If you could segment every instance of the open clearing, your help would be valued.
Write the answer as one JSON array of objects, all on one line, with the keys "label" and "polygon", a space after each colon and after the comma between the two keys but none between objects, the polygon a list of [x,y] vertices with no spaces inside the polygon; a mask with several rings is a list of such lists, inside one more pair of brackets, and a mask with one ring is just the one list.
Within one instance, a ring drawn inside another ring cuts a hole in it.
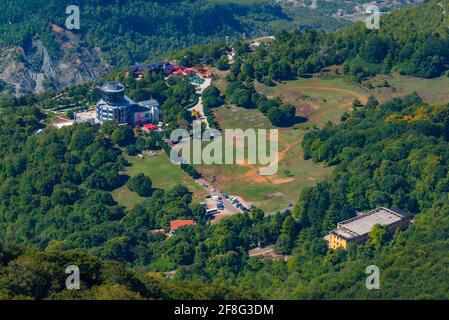
[{"label": "open clearing", "polygon": [[[332,169],[303,159],[303,152],[300,143],[305,132],[297,126],[291,128],[279,128],[279,168],[276,175],[264,176],[259,175],[259,166],[246,163],[227,165],[206,165],[196,166],[209,182],[215,175],[217,179],[213,185],[229,194],[241,196],[245,201],[250,202],[268,213],[274,211],[284,209],[292,202],[296,201],[300,193],[305,187],[310,186],[323,179]],[[222,129],[240,129],[244,130],[251,128],[269,129],[274,128],[260,111],[244,109],[227,104],[215,110],[215,116]]]},{"label": "open clearing", "polygon": [[[305,133],[304,129],[312,124],[322,126],[329,121],[336,123],[340,122],[340,118],[343,113],[352,110],[352,103],[356,98],[365,104],[368,96],[374,95],[378,100],[382,101],[396,97],[401,97],[416,91],[429,103],[449,103],[449,78],[445,76],[432,80],[396,75],[389,76],[378,76],[368,81],[374,86],[371,90],[355,83],[345,81],[341,78],[329,79],[322,79],[317,76],[307,79],[301,79],[281,83],[274,87],[270,87],[255,83],[256,89],[271,98],[279,97],[295,106],[297,110],[297,115],[309,118],[309,124],[297,125],[291,128],[279,128],[279,170],[275,176],[260,176],[258,170],[260,166],[247,164],[198,166],[198,170],[209,180],[215,175],[217,179],[214,185],[229,194],[239,195],[267,212],[285,209],[290,202],[295,202],[303,189],[315,184],[329,175],[332,169],[303,159],[303,153],[300,144]],[[273,128],[265,116],[257,110],[249,110],[227,104],[215,110],[215,116],[222,129]],[[221,73],[214,83],[220,90],[224,90],[226,86],[225,73]],[[390,87],[381,87],[384,80],[390,82]]]},{"label": "open clearing", "polygon": [[338,122],[342,114],[352,110],[352,102],[356,99],[365,104],[370,93],[368,90],[351,83],[345,82],[340,79],[325,80],[315,77],[308,79],[300,79],[279,84],[274,87],[269,87],[259,83],[256,84],[256,89],[271,98],[278,97],[296,107],[297,111],[297,115],[305,117],[317,125],[323,125],[329,121]]},{"label": "open clearing", "polygon": [[[421,97],[425,101],[432,104],[442,104],[449,103],[449,76],[443,76],[433,79],[427,79],[408,76],[403,76],[396,74],[390,75],[379,75],[368,80],[375,88],[368,91],[379,100],[384,101],[398,96],[400,97],[416,91]],[[379,84],[386,80],[390,85],[390,87],[379,87]]]},{"label": "open clearing", "polygon": [[[131,177],[143,172],[146,175],[152,180],[153,188],[167,190],[178,184],[182,184],[189,188],[193,195],[194,200],[198,200],[207,193],[178,166],[174,165],[163,151],[157,151],[155,156],[142,159],[136,156],[136,157],[125,156],[126,160],[130,163],[130,166],[126,167],[123,173]],[[125,185],[112,193],[114,200],[126,207],[129,211],[138,203],[142,202],[144,199],[135,193],[130,191]]]},{"label": "open clearing", "polygon": [[[273,87],[256,84],[256,89],[269,97],[279,97],[297,107],[297,115],[307,117],[311,123],[287,128],[279,128],[279,168],[277,174],[270,176],[259,176],[259,166],[246,163],[227,165],[196,165],[197,169],[210,182],[215,175],[216,180],[213,184],[216,188],[231,195],[241,196],[244,200],[264,209],[267,213],[287,208],[288,204],[295,202],[303,189],[312,186],[329,175],[332,169],[303,159],[303,152],[300,144],[305,133],[303,129],[313,124],[321,126],[330,121],[338,123],[343,112],[352,111],[352,101],[357,98],[364,104],[369,95],[373,95],[381,101],[416,92],[428,103],[449,103],[449,78],[445,76],[435,79],[425,79],[395,75],[379,75],[367,81],[373,85],[373,89],[367,89],[354,83],[347,82],[340,78],[328,80],[317,77],[286,82]],[[142,172],[152,178],[154,188],[167,189],[177,184],[184,184],[193,192],[195,200],[201,200],[207,193],[178,167],[173,165],[163,152],[157,152],[157,156],[143,159],[136,157],[126,157],[132,166],[126,168],[125,173],[132,176]],[[265,116],[257,110],[249,110],[227,104],[215,110],[215,116],[222,129],[268,129],[273,128]],[[144,200],[125,186],[113,192],[114,199],[129,209]],[[214,84],[222,90],[226,87],[225,72],[219,74]],[[391,87],[382,87],[384,80],[388,81]]]},{"label": "open clearing", "polygon": [[[256,82],[256,89],[269,97],[280,97],[285,101],[295,106],[297,110],[297,114],[306,117],[312,122],[320,126],[324,125],[327,121],[338,123],[342,114],[347,111],[351,111],[353,99],[357,99],[365,104],[368,96],[373,95],[381,102],[396,97],[402,97],[416,91],[426,102],[436,104],[449,103],[449,79],[446,75],[433,79],[427,79],[408,76],[402,76],[398,74],[390,75],[379,75],[366,81],[372,85],[373,89],[368,89],[353,82],[348,82],[340,78],[330,79],[321,79],[317,75],[309,79],[301,78],[297,80],[284,82],[279,84],[274,87],[269,87]],[[385,80],[391,85],[387,88],[382,85]]]}]

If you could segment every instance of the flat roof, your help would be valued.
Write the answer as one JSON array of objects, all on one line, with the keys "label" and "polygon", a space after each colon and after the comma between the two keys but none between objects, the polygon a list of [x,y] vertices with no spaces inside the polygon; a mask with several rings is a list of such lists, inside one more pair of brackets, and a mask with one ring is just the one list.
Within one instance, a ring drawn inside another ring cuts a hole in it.
[{"label": "flat roof", "polygon": [[149,99],[151,100],[147,100],[138,102],[138,104],[144,105],[149,107],[156,106],[154,107],[159,107],[159,105],[160,105],[158,101],[154,99]]},{"label": "flat roof", "polygon": [[101,90],[107,92],[121,92],[125,90],[125,86],[122,84],[118,82],[114,81],[111,81],[106,83],[101,86]]},{"label": "flat roof", "polygon": [[84,112],[80,112],[75,114],[75,118],[77,122],[89,122],[93,119],[96,124],[98,121],[96,118],[96,111],[95,109],[93,110],[89,110]]},{"label": "flat roof", "polygon": [[374,225],[378,224],[380,225],[387,226],[402,220],[406,218],[406,215],[403,215],[402,212],[397,212],[390,209],[384,208],[379,208],[374,210],[361,214],[351,219],[338,223],[338,227],[334,232],[338,235],[340,234],[346,238],[352,238],[357,235],[363,235],[369,233]]},{"label": "flat roof", "polygon": [[350,232],[350,231],[343,228],[337,228],[337,229],[331,232],[332,233],[336,235],[341,238],[347,239],[351,239],[359,235]]}]

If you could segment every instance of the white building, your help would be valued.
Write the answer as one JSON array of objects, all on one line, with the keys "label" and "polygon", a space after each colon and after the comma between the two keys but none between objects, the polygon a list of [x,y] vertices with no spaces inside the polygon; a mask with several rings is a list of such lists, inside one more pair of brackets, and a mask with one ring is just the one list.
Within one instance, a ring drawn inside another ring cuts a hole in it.
[{"label": "white building", "polygon": [[153,99],[151,100],[143,101],[136,104],[130,105],[130,115],[129,124],[136,125],[141,125],[149,123],[155,124],[159,122],[160,114],[158,101]]},{"label": "white building", "polygon": [[123,84],[116,82],[109,82],[101,86],[100,90],[102,98],[97,102],[96,109],[96,118],[101,123],[107,121],[113,121],[120,124],[128,124],[133,126],[138,125],[143,125],[149,123],[158,123],[160,119],[159,102],[153,99],[136,103],[131,99],[125,95],[125,87]]}]

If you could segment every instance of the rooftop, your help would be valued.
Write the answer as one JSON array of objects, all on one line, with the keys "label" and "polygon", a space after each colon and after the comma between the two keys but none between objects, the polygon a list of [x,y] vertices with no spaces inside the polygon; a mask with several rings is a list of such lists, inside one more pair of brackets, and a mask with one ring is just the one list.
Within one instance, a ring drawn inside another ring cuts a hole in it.
[{"label": "rooftop", "polygon": [[107,92],[121,92],[125,90],[125,86],[118,82],[113,81],[105,83],[101,86],[101,90]]},{"label": "rooftop", "polygon": [[364,235],[370,232],[373,226],[377,224],[387,226],[402,220],[408,218],[408,214],[400,210],[396,210],[384,208],[377,208],[377,209],[364,213],[362,213],[355,217],[342,222],[338,223],[337,228],[333,233],[344,238],[349,239],[357,236]]},{"label": "rooftop", "polygon": [[140,101],[139,104],[149,107],[154,107],[152,106],[159,107],[159,103],[158,101],[154,99],[149,99],[151,100]]},{"label": "rooftop", "polygon": [[151,110],[146,106],[139,104],[133,104],[131,105],[130,106],[130,110],[133,112],[143,112]]},{"label": "rooftop", "polygon": [[170,230],[173,232],[182,227],[190,225],[196,225],[196,222],[193,220],[174,220],[170,222]]},{"label": "rooftop", "polygon": [[96,110],[87,110],[89,111],[80,112],[76,113],[75,116],[76,122],[80,123],[87,122],[91,122],[98,123],[98,121],[96,118]]}]

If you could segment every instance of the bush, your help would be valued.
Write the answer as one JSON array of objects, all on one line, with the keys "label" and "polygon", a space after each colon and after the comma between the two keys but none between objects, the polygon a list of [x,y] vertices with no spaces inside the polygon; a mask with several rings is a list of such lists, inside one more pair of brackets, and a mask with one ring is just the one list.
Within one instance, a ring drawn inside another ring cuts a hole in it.
[{"label": "bush", "polygon": [[152,182],[150,178],[141,173],[133,177],[128,181],[127,186],[130,190],[135,192],[141,196],[143,197],[147,197],[151,195],[152,191]]},{"label": "bush", "polygon": [[141,150],[135,145],[137,144],[133,144],[131,145],[130,145],[126,147],[126,151],[129,156],[136,156]]},{"label": "bush", "polygon": [[228,57],[226,56],[222,56],[221,58],[216,61],[216,66],[220,71],[224,71],[229,70]]},{"label": "bush", "polygon": [[117,144],[120,146],[126,146],[133,143],[135,139],[134,135],[134,131],[130,128],[126,126],[117,126],[113,131],[110,137],[111,141],[115,144]]}]

